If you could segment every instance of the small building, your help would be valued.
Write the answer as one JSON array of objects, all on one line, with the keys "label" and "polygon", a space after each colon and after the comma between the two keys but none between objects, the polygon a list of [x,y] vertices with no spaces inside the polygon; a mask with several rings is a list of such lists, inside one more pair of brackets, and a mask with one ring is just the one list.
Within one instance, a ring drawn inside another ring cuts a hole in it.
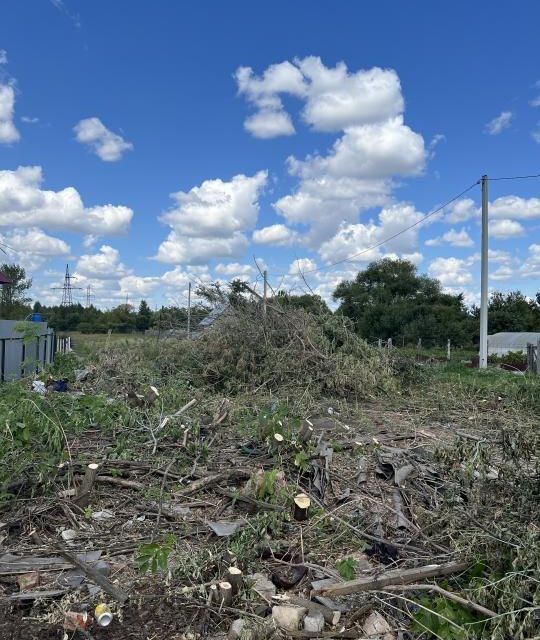
[{"label": "small building", "polygon": [[11,281],[4,272],[0,271],[0,287],[11,284]]},{"label": "small building", "polygon": [[504,355],[510,352],[522,352],[526,354],[528,344],[538,345],[540,338],[540,332],[500,332],[488,336],[488,355]]}]

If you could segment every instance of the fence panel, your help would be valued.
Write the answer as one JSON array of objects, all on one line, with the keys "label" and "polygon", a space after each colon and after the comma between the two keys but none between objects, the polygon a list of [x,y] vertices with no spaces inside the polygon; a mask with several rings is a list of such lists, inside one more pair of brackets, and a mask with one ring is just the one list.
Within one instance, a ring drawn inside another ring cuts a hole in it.
[{"label": "fence panel", "polygon": [[0,381],[10,381],[15,380],[38,373],[47,365],[54,362],[54,334],[51,330],[31,340],[21,338],[10,337],[0,338]]}]

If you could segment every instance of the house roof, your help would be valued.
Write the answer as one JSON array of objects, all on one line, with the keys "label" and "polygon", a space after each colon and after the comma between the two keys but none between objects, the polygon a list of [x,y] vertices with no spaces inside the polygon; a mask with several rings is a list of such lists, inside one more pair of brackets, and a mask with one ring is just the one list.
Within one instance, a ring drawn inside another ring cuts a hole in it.
[{"label": "house roof", "polygon": [[0,272],[0,285],[7,284],[11,284],[11,280],[6,276],[6,274],[1,271]]}]

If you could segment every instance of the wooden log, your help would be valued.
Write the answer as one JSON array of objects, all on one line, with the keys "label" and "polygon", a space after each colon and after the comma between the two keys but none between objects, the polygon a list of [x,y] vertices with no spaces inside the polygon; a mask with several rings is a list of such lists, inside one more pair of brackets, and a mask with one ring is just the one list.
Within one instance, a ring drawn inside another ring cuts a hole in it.
[{"label": "wooden log", "polygon": [[215,584],[210,584],[207,599],[207,604],[219,604],[219,593],[218,586]]},{"label": "wooden log", "polygon": [[95,463],[89,463],[87,466],[80,488],[74,501],[81,507],[86,507],[90,501],[90,497],[99,469],[99,464]]},{"label": "wooden log", "polygon": [[228,472],[224,472],[206,476],[195,481],[177,494],[180,495],[189,495],[195,493],[215,484],[218,484],[225,481],[242,480],[246,480],[251,477],[252,471],[245,469],[234,469]]},{"label": "wooden log", "polygon": [[232,605],[233,597],[233,588],[230,582],[226,581],[219,582],[219,595],[222,606],[230,607]]},{"label": "wooden log", "polygon": [[242,591],[243,585],[243,574],[241,570],[236,567],[232,566],[227,569],[227,581],[231,584],[232,588],[233,596],[235,596]]},{"label": "wooden log", "polygon": [[310,499],[305,493],[300,493],[295,496],[294,501],[294,519],[298,521],[304,521],[308,519],[309,510],[311,503]]},{"label": "wooden log", "polygon": [[316,590],[312,591],[312,595],[326,595],[331,596],[344,595],[366,591],[383,590],[387,585],[408,584],[429,578],[445,576],[464,571],[471,565],[467,562],[452,562],[445,564],[433,564],[411,569],[403,569],[391,570],[372,577],[365,577],[332,585]]},{"label": "wooden log", "polygon": [[79,559],[73,554],[57,544],[57,551],[72,564],[84,572],[87,577],[101,588],[113,598],[121,604],[123,604],[129,599],[129,594],[115,585],[101,573],[89,565]]},{"label": "wooden log", "polygon": [[98,476],[95,478],[95,482],[112,484],[128,488],[136,489],[141,490],[145,488],[145,485],[136,481],[128,480],[123,478],[106,476]]}]

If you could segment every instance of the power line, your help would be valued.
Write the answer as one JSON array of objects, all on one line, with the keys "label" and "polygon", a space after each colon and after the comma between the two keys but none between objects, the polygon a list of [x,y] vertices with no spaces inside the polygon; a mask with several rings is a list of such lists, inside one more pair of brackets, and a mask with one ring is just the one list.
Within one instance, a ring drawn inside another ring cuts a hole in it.
[{"label": "power line", "polygon": [[[344,263],[353,261],[358,257],[380,247],[390,241],[398,237],[413,228],[419,225],[429,218],[433,216],[463,196],[480,183],[479,179],[466,189],[434,210],[425,215],[419,220],[411,225],[375,244],[353,255],[343,259],[318,268],[302,271],[302,275],[319,272]],[[288,274],[271,274],[278,278]]]},{"label": "power line", "polygon": [[495,181],[508,180],[529,179],[536,178],[540,178],[540,174],[532,174],[534,175],[512,176],[508,176],[493,178],[488,178],[488,181]]}]

